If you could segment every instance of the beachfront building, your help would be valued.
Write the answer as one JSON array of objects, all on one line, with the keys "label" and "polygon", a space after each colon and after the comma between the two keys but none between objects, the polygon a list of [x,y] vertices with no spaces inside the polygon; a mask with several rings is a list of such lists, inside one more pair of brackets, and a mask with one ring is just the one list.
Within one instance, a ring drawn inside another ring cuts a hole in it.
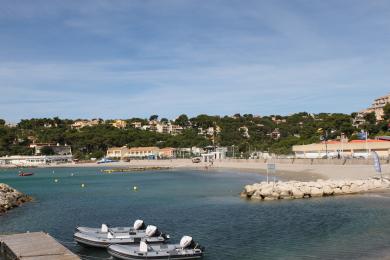
[{"label": "beachfront building", "polygon": [[380,157],[384,157],[388,158],[390,155],[390,141],[382,140],[353,140],[348,142],[346,139],[342,141],[331,141],[319,143],[310,144],[306,145],[297,145],[293,146],[293,151],[295,154],[296,158],[336,158],[341,157],[362,158],[366,158],[370,156],[371,151],[377,152]]},{"label": "beachfront building", "polygon": [[52,143],[34,143],[29,145],[30,148],[34,148],[34,154],[37,155],[42,155],[42,151],[44,148],[48,148],[52,150],[53,151],[53,155],[72,155],[72,153],[71,146],[65,145],[67,144],[63,145]]},{"label": "beachfront building", "polygon": [[0,165],[7,166],[16,166],[20,167],[33,166],[39,166],[57,164],[71,163],[72,161],[72,156],[70,155],[55,155],[51,156],[12,156],[0,157]]},{"label": "beachfront building", "polygon": [[159,150],[159,157],[162,158],[174,158],[175,156],[175,149],[170,147],[165,147],[167,148],[163,148]]},{"label": "beachfront building", "polygon": [[226,159],[226,155],[228,150],[227,147],[223,147],[207,146],[209,147],[205,147],[206,153],[201,154],[202,160],[204,162],[211,162],[217,160]]},{"label": "beachfront building", "polygon": [[137,158],[141,159],[142,158],[146,158],[155,159],[159,157],[160,148],[156,147],[133,147],[129,149],[127,155],[126,153],[125,157],[130,158]]},{"label": "beachfront building", "polygon": [[106,157],[109,158],[123,158],[127,154],[129,149],[125,146],[121,147],[114,147],[108,148],[107,152],[106,153]]},{"label": "beachfront building", "polygon": [[106,157],[109,158],[132,159],[130,158],[138,159],[142,159],[149,158],[147,159],[168,158],[174,158],[175,156],[175,149],[169,147],[165,148],[153,147],[134,147],[130,148],[126,147],[112,147],[107,150]]}]

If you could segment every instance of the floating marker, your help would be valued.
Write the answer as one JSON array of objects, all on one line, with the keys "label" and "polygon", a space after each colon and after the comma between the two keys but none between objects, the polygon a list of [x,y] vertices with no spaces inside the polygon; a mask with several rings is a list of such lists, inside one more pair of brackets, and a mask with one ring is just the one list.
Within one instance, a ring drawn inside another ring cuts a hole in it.
[{"label": "floating marker", "polygon": [[58,179],[55,179],[54,182],[57,183],[58,181]]},{"label": "floating marker", "polygon": [[85,186],[85,184],[81,184],[81,187],[84,188]]},{"label": "floating marker", "polygon": [[135,185],[133,188],[134,191],[137,191],[138,189],[137,185],[136,187]]},{"label": "floating marker", "polygon": [[74,173],[71,173],[71,176],[74,176]]}]

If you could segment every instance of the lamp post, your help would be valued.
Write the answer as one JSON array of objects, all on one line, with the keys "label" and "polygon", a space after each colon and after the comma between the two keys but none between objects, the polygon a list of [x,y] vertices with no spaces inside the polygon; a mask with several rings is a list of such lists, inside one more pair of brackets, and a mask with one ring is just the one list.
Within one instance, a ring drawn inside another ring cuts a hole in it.
[{"label": "lamp post", "polygon": [[326,160],[328,157],[328,148],[327,144],[328,136],[328,132],[326,129],[325,134],[325,139],[326,153]]},{"label": "lamp post", "polygon": [[325,157],[327,160],[328,156],[328,148],[327,144],[328,136],[328,131],[326,130],[325,129],[322,133],[324,134],[320,137],[320,141],[321,140],[325,142],[326,153]]}]

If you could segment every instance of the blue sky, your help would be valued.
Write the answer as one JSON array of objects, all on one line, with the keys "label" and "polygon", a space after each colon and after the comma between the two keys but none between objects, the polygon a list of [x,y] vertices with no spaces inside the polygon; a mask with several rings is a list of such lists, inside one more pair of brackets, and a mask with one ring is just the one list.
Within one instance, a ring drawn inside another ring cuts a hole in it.
[{"label": "blue sky", "polygon": [[250,113],[259,115],[286,114],[302,111],[313,112],[351,112],[360,110],[369,105],[374,98],[390,92],[390,1],[378,0],[275,0],[271,1],[251,0],[68,0],[0,1],[0,117],[14,122],[22,118],[59,116],[69,118],[114,118],[147,117],[152,114],[172,118],[181,113],[196,115],[201,113],[218,114]]}]

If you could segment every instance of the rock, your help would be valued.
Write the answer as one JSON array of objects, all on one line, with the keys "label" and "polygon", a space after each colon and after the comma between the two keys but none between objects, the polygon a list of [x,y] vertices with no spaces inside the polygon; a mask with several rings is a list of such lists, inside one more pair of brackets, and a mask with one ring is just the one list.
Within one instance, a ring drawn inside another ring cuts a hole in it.
[{"label": "rock", "polygon": [[251,196],[251,198],[261,200],[264,198],[260,193],[261,192],[257,191]]},{"label": "rock", "polygon": [[361,191],[361,190],[360,186],[356,185],[358,184],[352,183],[350,187],[350,193],[357,193]]},{"label": "rock", "polygon": [[[313,197],[329,196],[347,194],[358,193],[378,189],[390,188],[390,179],[371,178],[366,180],[319,180],[316,182],[299,182],[295,181],[283,182],[273,182],[271,183],[263,182],[245,186],[241,196],[253,199],[262,200],[294,199],[308,198]],[[0,192],[0,199],[5,198],[13,203],[18,203],[18,193],[4,195],[4,190],[9,190],[9,187],[1,187]]]},{"label": "rock", "polygon": [[296,199],[298,199],[303,198],[304,194],[302,191],[296,188],[293,188],[292,191],[292,197]]},{"label": "rock", "polygon": [[334,194],[334,190],[328,185],[325,185],[323,188],[323,195],[326,196],[330,196]]},{"label": "rock", "polygon": [[351,193],[350,192],[350,186],[346,185],[344,185],[344,187],[343,185],[341,189],[342,193],[347,194]]},{"label": "rock", "polygon": [[321,188],[313,187],[310,189],[310,193],[311,197],[319,197],[323,196],[323,189]]},{"label": "rock", "polygon": [[272,195],[273,193],[273,187],[266,186],[266,187],[261,189],[260,192],[261,196],[266,197],[268,197]]},{"label": "rock", "polygon": [[246,195],[247,196],[252,196],[255,192],[256,191],[256,187],[253,185],[246,185],[244,188],[244,192]]},{"label": "rock", "polygon": [[32,198],[16,190],[5,184],[0,184],[0,213],[3,213],[12,208],[19,206],[23,203],[26,202],[31,201]]}]

